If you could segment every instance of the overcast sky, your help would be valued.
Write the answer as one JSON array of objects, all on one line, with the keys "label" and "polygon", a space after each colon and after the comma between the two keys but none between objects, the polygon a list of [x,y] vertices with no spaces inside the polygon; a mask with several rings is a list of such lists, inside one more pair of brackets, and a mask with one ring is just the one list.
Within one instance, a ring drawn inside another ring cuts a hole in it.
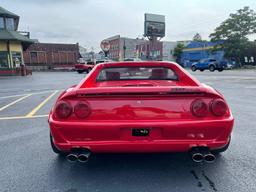
[{"label": "overcast sky", "polygon": [[191,39],[195,33],[199,32],[204,39],[208,39],[209,34],[223,21],[228,17],[228,15],[245,6],[249,6],[256,11],[256,4],[255,0],[1,0],[1,6],[8,10],[17,14],[20,16],[20,21],[19,30],[31,31],[31,38],[37,39],[41,42],[62,43],[78,43],[90,50],[92,46],[97,51],[99,51],[99,44],[102,39],[119,34],[122,36],[134,38],[143,35],[144,19],[144,13],[149,13],[162,14],[166,16],[166,35],[163,40],[169,41],[184,40]]}]

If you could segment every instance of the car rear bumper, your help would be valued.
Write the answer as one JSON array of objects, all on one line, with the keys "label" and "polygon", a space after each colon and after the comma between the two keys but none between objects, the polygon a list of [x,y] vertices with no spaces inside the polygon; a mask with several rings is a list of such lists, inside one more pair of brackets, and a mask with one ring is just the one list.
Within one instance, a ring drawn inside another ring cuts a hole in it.
[{"label": "car rear bumper", "polygon": [[[211,120],[171,122],[167,121],[157,122],[147,122],[143,121],[131,122],[71,122],[55,121],[50,116],[49,122],[51,133],[53,137],[55,146],[62,151],[68,152],[75,148],[88,148],[94,153],[121,152],[184,152],[189,151],[192,147],[203,146],[209,147],[210,150],[222,148],[228,143],[232,129],[234,121],[232,116],[227,119],[217,120]],[[138,137],[132,136],[131,131],[134,128],[138,129],[142,128],[146,128],[150,129],[150,136],[144,136]]]}]

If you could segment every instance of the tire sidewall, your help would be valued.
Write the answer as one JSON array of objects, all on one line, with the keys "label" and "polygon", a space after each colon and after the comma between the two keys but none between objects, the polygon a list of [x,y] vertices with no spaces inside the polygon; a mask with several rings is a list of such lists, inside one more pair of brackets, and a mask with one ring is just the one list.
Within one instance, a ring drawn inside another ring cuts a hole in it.
[{"label": "tire sidewall", "polygon": [[210,65],[209,68],[210,71],[213,72],[215,71],[215,66],[214,65]]}]

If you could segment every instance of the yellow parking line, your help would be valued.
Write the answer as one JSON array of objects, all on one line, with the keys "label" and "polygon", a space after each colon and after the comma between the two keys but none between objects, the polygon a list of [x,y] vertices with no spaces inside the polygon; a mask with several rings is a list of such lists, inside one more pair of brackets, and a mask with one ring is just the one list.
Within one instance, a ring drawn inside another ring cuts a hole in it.
[{"label": "yellow parking line", "polygon": [[32,95],[30,94],[29,94],[25,95],[25,96],[18,99],[0,108],[0,112],[9,107],[17,103],[18,102],[23,100]]},{"label": "yellow parking line", "polygon": [[25,116],[27,117],[31,117],[42,107],[55,95],[58,91],[55,91],[42,102],[37,106],[30,112]]},{"label": "yellow parking line", "polygon": [[50,90],[48,91],[36,92],[32,92],[25,94],[14,95],[4,96],[0,97],[0,99],[4,99],[8,98],[19,97],[24,96],[29,94],[33,95],[37,95],[51,92],[56,91],[60,91],[58,90]]},{"label": "yellow parking line", "polygon": [[48,115],[37,115],[33,116],[29,116],[31,117],[24,116],[20,116],[6,117],[0,117],[0,120],[9,120],[22,119],[26,119],[37,118],[48,117]]}]

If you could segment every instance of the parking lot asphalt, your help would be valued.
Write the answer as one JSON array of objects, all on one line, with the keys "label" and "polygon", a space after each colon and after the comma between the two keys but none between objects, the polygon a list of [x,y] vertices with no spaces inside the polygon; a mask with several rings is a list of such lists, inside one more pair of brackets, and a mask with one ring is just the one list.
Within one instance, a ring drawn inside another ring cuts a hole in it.
[{"label": "parking lot asphalt", "polygon": [[199,164],[192,162],[188,154],[105,154],[93,155],[89,162],[85,164],[77,163],[72,164],[54,154],[50,147],[47,117],[49,111],[61,90],[78,83],[87,74],[78,74],[74,72],[35,72],[32,76],[22,77],[0,77],[0,191],[37,192],[82,192],[93,191],[98,192],[102,191],[107,192],[135,191],[142,192],[147,191],[151,192],[190,191],[208,191],[212,192],[221,191],[247,191],[252,192],[256,191],[256,125],[255,121],[256,99],[256,70],[231,70],[220,72],[190,72],[199,80],[219,90],[225,97],[232,110],[235,120],[235,124],[230,147],[227,151],[219,156],[214,163],[210,164],[203,163]]}]

